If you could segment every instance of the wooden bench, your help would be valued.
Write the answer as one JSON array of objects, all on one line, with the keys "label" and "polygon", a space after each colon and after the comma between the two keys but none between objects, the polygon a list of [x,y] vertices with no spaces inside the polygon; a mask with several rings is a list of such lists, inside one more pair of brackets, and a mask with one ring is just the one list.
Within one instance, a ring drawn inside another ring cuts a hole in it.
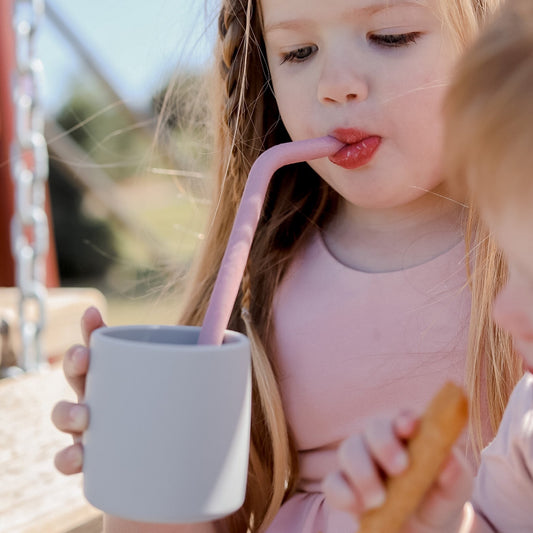
[{"label": "wooden bench", "polygon": [[[51,423],[50,416],[53,405],[60,399],[75,399],[64,378],[59,362],[64,351],[72,344],[82,342],[79,324],[82,312],[91,304],[105,310],[105,299],[96,289],[50,289],[47,307],[47,327],[43,336],[44,351],[53,364],[38,372],[23,374],[12,378],[0,379],[0,532],[11,533],[100,533],[102,528],[102,513],[87,503],[82,492],[81,475],[65,476],[56,471],[52,461],[56,452],[72,442],[70,437],[59,432]],[[16,353],[19,348],[17,305],[18,294],[16,289],[0,288],[0,318],[7,319],[10,331],[10,342]]]},{"label": "wooden bench", "polygon": [[51,423],[50,414],[53,406],[60,398],[73,399],[72,394],[63,376],[60,366],[56,366],[36,373],[24,374],[18,377],[0,380],[0,531],[8,533],[96,533],[101,531],[101,513],[87,503],[82,492],[80,475],[64,476],[55,470],[53,459],[56,452],[72,442],[69,437],[60,433]]},{"label": "wooden bench", "polygon": [[[93,288],[52,288],[47,290],[48,294],[46,305],[46,326],[42,335],[43,352],[46,356],[49,362],[60,361],[66,348],[75,343],[82,342],[80,330],[80,319],[82,314],[87,307],[94,305],[104,312],[106,308],[106,301],[101,292]],[[20,353],[19,317],[18,312],[19,291],[15,288],[2,288],[0,290],[0,320],[4,320],[8,325],[10,333],[10,342],[15,353]]]}]

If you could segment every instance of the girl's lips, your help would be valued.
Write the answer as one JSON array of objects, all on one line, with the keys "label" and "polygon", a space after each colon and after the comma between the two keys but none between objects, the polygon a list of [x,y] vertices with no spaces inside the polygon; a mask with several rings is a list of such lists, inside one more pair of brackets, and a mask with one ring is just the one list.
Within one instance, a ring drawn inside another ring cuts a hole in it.
[{"label": "girl's lips", "polygon": [[331,162],[344,168],[349,170],[361,167],[369,163],[372,158],[379,147],[381,142],[381,137],[358,130],[352,129],[338,129],[331,134],[340,141],[345,143],[345,146],[328,158]]}]

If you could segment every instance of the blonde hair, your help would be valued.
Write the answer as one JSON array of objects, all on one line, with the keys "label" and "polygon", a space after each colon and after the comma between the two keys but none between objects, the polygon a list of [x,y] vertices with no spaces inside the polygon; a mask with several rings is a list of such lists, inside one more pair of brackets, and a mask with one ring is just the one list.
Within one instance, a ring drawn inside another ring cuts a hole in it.
[{"label": "blonde hair", "polygon": [[[268,355],[272,350],[273,327],[271,305],[277,288],[291,262],[314,228],[324,226],[337,209],[338,195],[305,164],[281,168],[272,179],[251,251],[241,290],[232,313],[230,328],[246,332],[252,342],[253,390],[251,445],[247,494],[243,508],[223,522],[231,532],[264,530],[273,519],[284,500],[293,493],[298,475],[297,453],[286,423],[274,366]],[[257,0],[223,0],[219,18],[219,39],[215,56],[217,62],[213,82],[217,160],[215,164],[216,183],[215,200],[208,233],[191,282],[183,323],[201,324],[250,167],[260,153],[271,146],[290,139],[279,117],[277,105],[271,90],[263,40],[261,14]],[[501,265],[490,263],[494,250],[482,247],[478,248],[480,258],[487,258],[482,284],[473,283],[473,330],[474,368],[481,368],[486,350],[504,350],[490,322],[490,311],[479,295],[487,293],[487,302],[493,295],[492,277]],[[485,15],[496,7],[498,0],[438,0],[444,22],[456,33],[459,47],[472,38]],[[500,419],[514,376],[510,371],[504,373],[502,387],[498,373],[486,386],[495,423]],[[506,349],[500,355],[500,360],[507,360]],[[471,396],[482,393],[472,386]],[[476,262],[476,269],[486,262],[481,259]],[[303,171],[307,180],[296,179]]]},{"label": "blonde hair", "polygon": [[[473,241],[480,247],[473,256],[475,284],[479,285],[477,292],[483,303],[475,307],[474,313],[479,313],[483,306],[489,314],[493,298],[505,281],[506,275],[502,255],[475,212],[478,209],[498,209],[505,201],[523,202],[533,184],[530,173],[533,160],[529,135],[533,105],[531,90],[533,86],[533,3],[529,0],[507,0],[497,15],[458,63],[456,74],[445,101],[445,173],[455,193],[467,198],[467,202],[479,206],[472,210],[471,225],[476,233]],[[482,388],[482,382],[474,374],[482,364],[483,353],[475,348],[487,345],[485,367],[489,400],[499,401],[495,409],[489,402],[492,427],[497,427],[500,411],[504,408],[509,388],[523,370],[519,357],[511,358],[512,348],[510,337],[491,325],[495,332],[491,335],[480,329],[472,338],[474,345],[470,352],[476,354],[480,361],[470,359],[468,371],[476,392]],[[475,323],[477,316],[473,314],[471,332],[476,333]],[[489,272],[497,274],[490,279]]]},{"label": "blonde hair", "polygon": [[533,85],[533,2],[529,0],[508,0],[506,5],[458,64],[456,76],[445,101],[448,134],[446,138],[447,167],[446,171],[455,190],[464,189],[464,194],[469,192],[484,209],[498,210],[507,201],[518,202],[531,198],[525,192],[533,187],[531,172],[533,157],[531,146],[533,103],[531,92]]}]

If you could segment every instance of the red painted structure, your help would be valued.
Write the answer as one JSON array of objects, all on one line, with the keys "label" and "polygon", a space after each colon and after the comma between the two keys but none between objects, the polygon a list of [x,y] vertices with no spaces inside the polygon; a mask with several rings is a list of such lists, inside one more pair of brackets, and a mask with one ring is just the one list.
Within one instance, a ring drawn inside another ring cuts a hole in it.
[{"label": "red painted structure", "polygon": [[[13,0],[0,0],[0,286],[9,287],[15,285],[15,265],[11,250],[10,237],[10,223],[14,208],[14,188],[10,173],[9,158],[10,145],[13,137],[13,111],[11,95],[11,86],[13,73],[15,66],[15,51],[14,34],[12,26]],[[50,247],[46,262],[46,283],[48,287],[59,286],[58,270],[52,231],[50,233]],[[47,201],[47,212],[51,225],[50,210],[50,205]]]}]

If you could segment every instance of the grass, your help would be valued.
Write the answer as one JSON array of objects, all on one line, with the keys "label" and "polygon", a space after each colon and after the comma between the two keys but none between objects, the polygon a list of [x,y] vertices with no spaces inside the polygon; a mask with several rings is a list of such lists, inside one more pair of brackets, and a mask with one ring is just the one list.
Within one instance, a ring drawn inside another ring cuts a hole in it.
[{"label": "grass", "polygon": [[181,289],[179,280],[187,270],[201,241],[207,213],[207,203],[180,188],[179,184],[169,177],[148,175],[130,179],[117,186],[123,207],[136,220],[137,232],[115,226],[119,256],[104,281],[95,282],[106,297],[108,304],[108,322],[113,325],[139,323],[152,324],[169,324],[176,323],[181,303]]}]

